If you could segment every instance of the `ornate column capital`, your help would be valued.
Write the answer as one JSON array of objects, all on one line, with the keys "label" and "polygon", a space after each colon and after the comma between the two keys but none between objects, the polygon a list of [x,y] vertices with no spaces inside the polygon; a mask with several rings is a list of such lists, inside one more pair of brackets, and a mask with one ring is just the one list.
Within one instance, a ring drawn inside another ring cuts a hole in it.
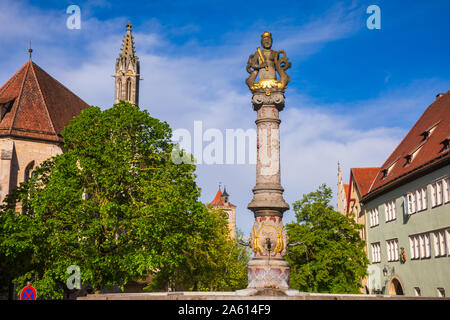
[{"label": "ornate column capital", "polygon": [[279,110],[277,111],[282,111],[284,108],[285,103],[285,99],[284,92],[282,91],[266,90],[268,91],[253,91],[252,102],[253,108],[256,112],[257,111],[264,105],[273,105]]}]

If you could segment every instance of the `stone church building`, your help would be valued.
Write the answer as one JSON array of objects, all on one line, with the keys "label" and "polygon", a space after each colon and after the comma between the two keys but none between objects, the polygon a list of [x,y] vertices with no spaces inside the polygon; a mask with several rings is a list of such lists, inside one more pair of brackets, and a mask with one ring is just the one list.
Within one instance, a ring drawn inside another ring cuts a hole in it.
[{"label": "stone church building", "polygon": [[0,202],[20,183],[29,179],[35,167],[44,161],[63,152],[63,142],[60,134],[64,127],[88,105],[63,85],[30,60],[0,88]]}]

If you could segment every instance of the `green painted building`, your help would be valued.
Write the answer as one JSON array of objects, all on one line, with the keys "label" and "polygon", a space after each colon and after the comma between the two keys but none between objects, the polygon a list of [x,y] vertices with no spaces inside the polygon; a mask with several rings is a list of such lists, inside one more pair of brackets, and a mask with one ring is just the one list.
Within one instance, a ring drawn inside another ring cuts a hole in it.
[{"label": "green painted building", "polygon": [[436,101],[431,104],[381,167],[368,192],[362,199],[364,213],[366,217],[367,252],[370,263],[368,270],[369,276],[367,284],[369,292],[396,295],[439,297],[450,296],[450,150],[449,146],[450,132],[450,92],[438,95]]}]

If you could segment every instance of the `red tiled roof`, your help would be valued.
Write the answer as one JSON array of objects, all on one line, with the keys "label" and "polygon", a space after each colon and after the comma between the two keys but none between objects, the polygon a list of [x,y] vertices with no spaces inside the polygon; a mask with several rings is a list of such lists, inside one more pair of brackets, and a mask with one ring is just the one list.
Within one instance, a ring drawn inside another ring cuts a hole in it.
[{"label": "red tiled roof", "polygon": [[216,206],[220,205],[224,205],[221,199],[222,195],[222,193],[220,189],[217,192],[215,197],[209,205]]},{"label": "red tiled roof", "polygon": [[[379,192],[393,183],[398,182],[415,171],[429,166],[440,160],[447,161],[450,156],[450,149],[443,151],[443,141],[449,137],[450,133],[450,90],[448,92],[435,100],[426,110],[381,167],[369,191],[369,196],[375,192]],[[406,164],[406,157],[414,152],[419,146],[420,148],[412,160],[410,164]],[[424,140],[423,133],[434,127],[433,132]],[[383,171],[391,168],[384,179],[383,177]]]},{"label": "red tiled roof", "polygon": [[350,188],[349,184],[344,184],[343,187],[344,185],[345,197],[347,199],[349,195],[349,186]]},{"label": "red tiled roof", "polygon": [[378,167],[372,167],[368,168],[351,168],[350,173],[350,178],[349,187],[347,195],[347,214],[350,209],[350,204],[351,200],[356,200],[350,198],[352,189],[354,184],[356,184],[357,190],[361,198],[367,193],[377,174],[380,168]]},{"label": "red tiled roof", "polygon": [[236,206],[229,202],[228,202],[225,204],[222,200],[222,192],[219,187],[219,189],[216,194],[215,198],[209,204],[209,206],[218,207],[216,206],[234,207]]},{"label": "red tiled roof", "polygon": [[0,104],[4,104],[13,101],[12,105],[0,121],[0,135],[10,135],[56,141],[63,141],[59,135],[65,126],[69,123],[71,119],[79,114],[83,109],[89,107],[86,103],[64,86],[44,71],[32,61],[28,61],[17,73],[0,88]]},{"label": "red tiled roof", "polygon": [[370,168],[352,168],[351,171],[351,176],[353,176],[353,178],[358,188],[359,192],[362,198],[368,192],[376,176],[380,169],[380,167],[372,167]]}]

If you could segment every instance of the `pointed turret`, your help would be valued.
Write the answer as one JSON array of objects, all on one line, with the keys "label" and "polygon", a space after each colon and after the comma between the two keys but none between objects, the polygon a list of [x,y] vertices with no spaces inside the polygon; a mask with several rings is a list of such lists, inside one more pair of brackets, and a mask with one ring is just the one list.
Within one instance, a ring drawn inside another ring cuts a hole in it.
[{"label": "pointed turret", "polygon": [[139,91],[140,69],[139,57],[135,53],[135,49],[134,38],[132,34],[132,26],[129,22],[126,26],[127,30],[122,45],[121,52],[116,61],[115,86],[115,96],[114,103],[117,103],[121,100],[126,101],[138,106],[139,98]]},{"label": "pointed turret", "polygon": [[236,234],[236,206],[228,201],[229,196],[227,192],[225,187],[224,186],[224,191],[222,193],[220,186],[212,202],[209,203],[208,207],[217,208],[219,208],[225,211],[228,215],[228,220],[230,231],[230,233],[231,237],[235,238]]},{"label": "pointed turret", "polygon": [[120,55],[123,56],[134,57],[135,55],[135,49],[134,38],[131,32],[132,27],[132,23],[131,25],[129,21],[126,26],[127,28],[126,34],[122,45],[122,51]]},{"label": "pointed turret", "polygon": [[337,190],[338,194],[337,199],[338,199],[337,206],[337,211],[345,215],[347,214],[347,203],[348,191],[349,185],[347,185],[343,183],[341,167],[338,161],[338,186]]}]

